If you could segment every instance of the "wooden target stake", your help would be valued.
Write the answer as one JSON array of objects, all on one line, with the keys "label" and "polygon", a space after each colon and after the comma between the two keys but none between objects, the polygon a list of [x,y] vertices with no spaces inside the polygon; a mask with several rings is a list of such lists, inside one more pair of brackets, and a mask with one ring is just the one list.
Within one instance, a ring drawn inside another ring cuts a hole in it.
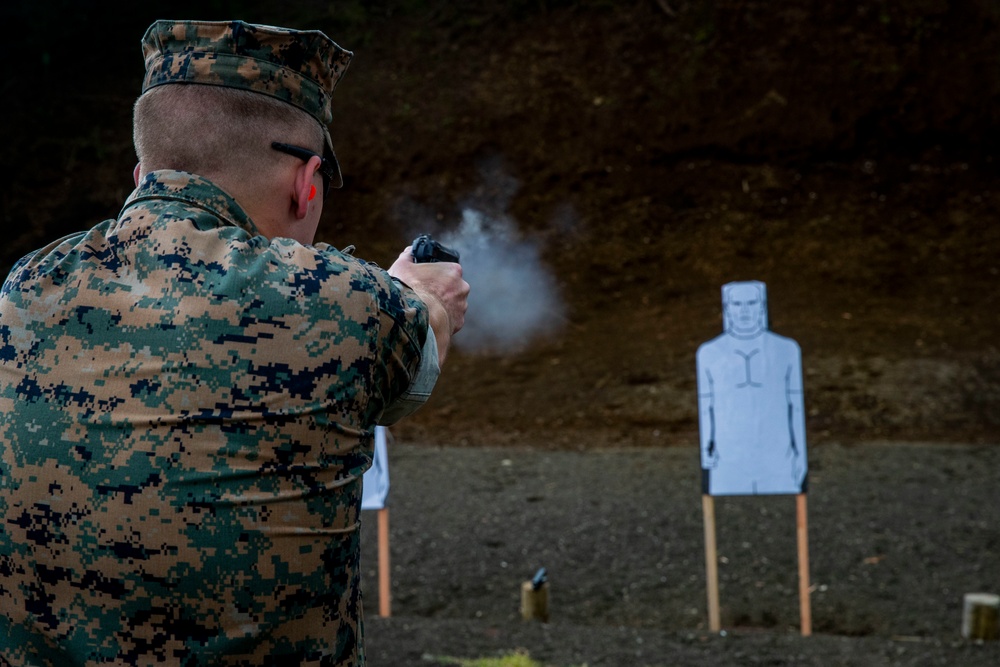
[{"label": "wooden target stake", "polygon": [[707,590],[707,598],[710,632],[719,632],[721,628],[718,579],[718,565],[716,541],[716,530],[714,504],[714,497],[704,493],[703,502]]},{"label": "wooden target stake", "polygon": [[[714,497],[703,493],[703,502],[707,596],[709,626],[710,632],[719,632],[721,628],[718,576],[718,558],[717,554]],[[812,632],[808,543],[807,504],[805,494],[796,494],[796,521],[800,608],[800,631],[802,636],[810,636]]]},{"label": "wooden target stake", "polygon": [[810,593],[810,585],[808,539],[807,510],[806,493],[796,495],[797,503],[797,537],[799,572],[800,620],[800,630],[802,636],[810,636],[812,632]]},{"label": "wooden target stake", "polygon": [[389,529],[389,511],[386,506],[378,510],[378,550],[379,572],[379,613],[381,617],[389,617],[391,613],[390,580]]}]

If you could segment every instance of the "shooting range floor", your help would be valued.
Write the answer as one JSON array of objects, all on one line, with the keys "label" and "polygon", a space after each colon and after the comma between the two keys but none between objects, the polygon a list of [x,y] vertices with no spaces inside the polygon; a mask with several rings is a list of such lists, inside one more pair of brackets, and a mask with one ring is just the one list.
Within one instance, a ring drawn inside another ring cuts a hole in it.
[{"label": "shooting range floor", "polygon": [[[697,453],[694,447],[599,449],[584,452],[504,447],[443,447],[402,443],[389,445],[392,617],[378,617],[377,526],[374,513],[364,513],[363,554],[369,661],[374,667],[449,664],[448,659],[492,657],[522,649],[548,667],[646,665],[1000,665],[1000,642],[975,644],[961,640],[962,595],[971,592],[1000,592],[1000,539],[995,512],[1000,495],[1000,447],[878,442],[861,444],[826,443],[811,448],[808,507],[813,637],[800,637],[794,496],[715,498],[723,637],[707,630],[703,522]],[[521,621],[520,586],[545,566],[550,584],[550,623]]]}]

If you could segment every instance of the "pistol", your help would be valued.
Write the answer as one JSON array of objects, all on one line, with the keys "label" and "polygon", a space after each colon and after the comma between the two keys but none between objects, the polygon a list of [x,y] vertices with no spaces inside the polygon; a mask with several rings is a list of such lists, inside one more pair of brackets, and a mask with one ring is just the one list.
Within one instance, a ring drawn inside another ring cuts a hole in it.
[{"label": "pistol", "polygon": [[434,240],[430,235],[425,234],[417,237],[413,242],[411,248],[414,263],[439,262],[450,262],[459,263],[460,256],[456,250],[449,248]]}]

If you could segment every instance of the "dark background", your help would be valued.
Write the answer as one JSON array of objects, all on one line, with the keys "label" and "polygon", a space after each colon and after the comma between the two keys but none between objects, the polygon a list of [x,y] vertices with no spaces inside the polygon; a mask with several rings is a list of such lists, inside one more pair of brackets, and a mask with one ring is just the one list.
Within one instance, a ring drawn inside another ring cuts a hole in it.
[{"label": "dark background", "polygon": [[692,353],[720,330],[719,287],[730,280],[759,279],[768,283],[772,328],[800,342],[806,365],[812,441],[852,436],[990,441],[998,433],[997,274],[997,122],[1000,111],[1000,8],[992,1],[783,2],[646,0],[642,1],[412,2],[299,2],[283,8],[264,2],[173,2],[167,10],[141,4],[5,3],[3,17],[2,219],[10,235],[0,259],[3,267],[44,242],[114,215],[131,189],[130,109],[144,73],[138,40],[155,18],[232,19],[321,29],[357,55],[335,96],[333,134],[347,183],[328,204],[319,238],[386,265],[415,233],[452,231],[469,201],[515,222],[517,232],[537,246],[563,301],[553,336],[526,339],[515,354],[457,353],[431,405],[401,430],[404,436],[447,431],[453,443],[476,437],[559,445],[599,432],[617,442],[666,445],[688,442],[694,430]]}]

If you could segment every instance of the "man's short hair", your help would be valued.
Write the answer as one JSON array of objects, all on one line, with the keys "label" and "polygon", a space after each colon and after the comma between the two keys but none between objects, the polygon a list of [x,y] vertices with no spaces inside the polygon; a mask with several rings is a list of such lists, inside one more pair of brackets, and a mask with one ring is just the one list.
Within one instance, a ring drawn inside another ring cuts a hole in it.
[{"label": "man's short hair", "polygon": [[279,100],[234,88],[191,84],[160,86],[139,97],[134,106],[133,135],[137,156],[147,171],[170,169],[186,171],[209,177],[237,170],[249,180],[266,173],[267,167],[281,157],[269,147],[272,141],[291,143],[322,153],[325,133],[313,117]]},{"label": "man's short hair", "polygon": [[[150,25],[142,41],[146,71],[140,99],[136,106],[136,144],[140,159],[157,143],[147,131],[147,120],[151,117],[150,106],[171,109],[178,127],[169,140],[181,143],[196,130],[197,122],[182,124],[182,110],[171,100],[190,95],[204,112],[209,99],[217,97],[212,114],[222,111],[229,98],[242,106],[208,129],[211,135],[221,135],[224,127],[270,113],[242,96],[202,94],[204,89],[245,92],[262,100],[278,101],[289,109],[302,112],[314,119],[322,134],[321,143],[316,152],[328,155],[335,167],[332,185],[340,188],[342,180],[327,126],[332,120],[331,96],[353,55],[317,30],[304,31],[235,21],[173,21],[159,20]],[[160,89],[188,88],[195,90],[162,95]],[[154,94],[163,100],[151,105],[143,103],[143,98]],[[184,162],[190,164],[192,157],[184,153]],[[289,142],[287,138],[277,137],[276,141]],[[225,155],[219,155],[220,168]],[[203,155],[198,158],[204,160],[211,157]]]}]

